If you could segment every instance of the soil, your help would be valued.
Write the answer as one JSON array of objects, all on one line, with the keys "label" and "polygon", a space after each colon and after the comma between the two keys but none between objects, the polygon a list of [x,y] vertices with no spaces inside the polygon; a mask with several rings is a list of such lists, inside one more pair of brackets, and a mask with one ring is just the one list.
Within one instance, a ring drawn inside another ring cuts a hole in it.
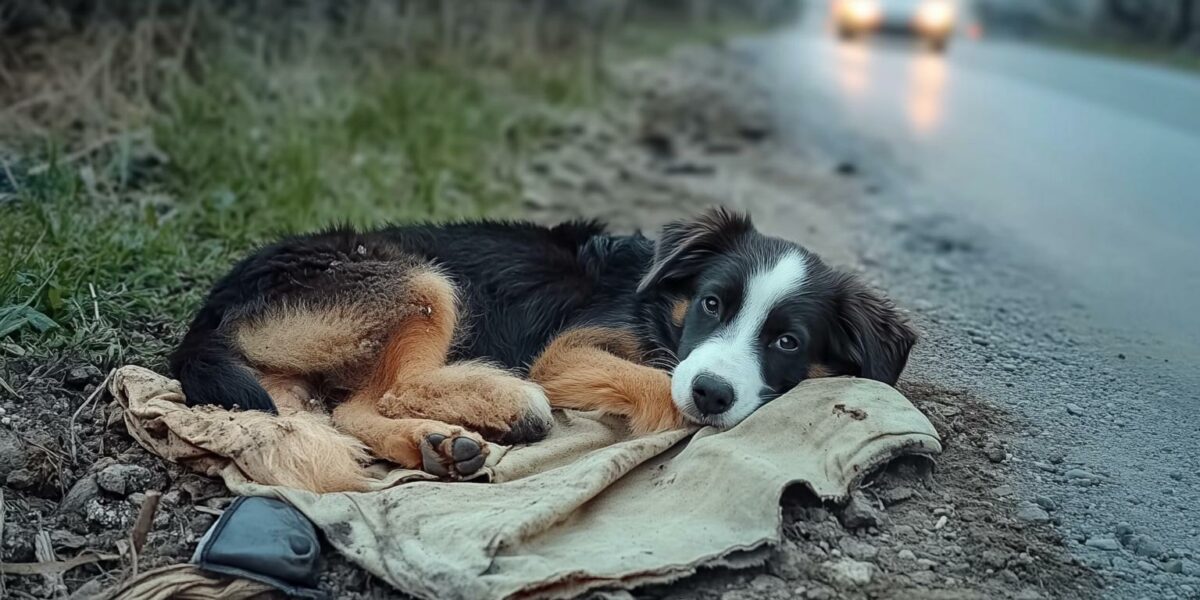
[{"label": "soil", "polygon": [[[712,569],[673,584],[608,595],[612,597],[666,598],[1064,598],[1097,596],[1100,578],[1069,555],[1054,525],[1054,506],[1018,504],[1013,492],[1009,442],[1023,424],[967,391],[937,386],[910,375],[899,388],[927,414],[944,438],[945,453],[934,464],[897,462],[869,480],[847,507],[824,506],[797,488],[783,498],[783,540],[770,563],[746,570]],[[616,230],[652,229],[717,203],[750,211],[763,229],[799,240],[836,263],[872,276],[870,263],[860,258],[861,245],[853,214],[869,197],[823,160],[777,140],[763,100],[729,48],[692,48],[665,58],[612,67],[621,97],[603,111],[552,115],[557,135],[529,161],[521,176],[527,192],[519,214],[545,223],[578,216],[605,218]],[[120,559],[74,568],[59,581],[39,576],[4,575],[0,596],[20,598],[88,597],[130,576],[129,532],[147,490],[163,491],[163,500],[138,560],[140,570],[187,560],[198,540],[231,498],[221,483],[166,464],[145,452],[125,434],[116,408],[101,391],[104,370],[63,356],[49,364],[25,360],[10,364],[8,381],[18,393],[0,395],[0,468],[6,513],[0,557],[5,563],[36,561],[35,539],[44,534],[61,560],[89,551],[119,554]],[[321,587],[339,599],[395,596],[387,585],[326,550]]]}]

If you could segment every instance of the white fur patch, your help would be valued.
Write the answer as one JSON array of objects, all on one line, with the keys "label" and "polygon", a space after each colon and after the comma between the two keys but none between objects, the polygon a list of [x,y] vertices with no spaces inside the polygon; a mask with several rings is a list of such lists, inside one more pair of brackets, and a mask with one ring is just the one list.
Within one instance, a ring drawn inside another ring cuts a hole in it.
[{"label": "white fur patch", "polygon": [[[803,283],[807,272],[804,257],[798,252],[790,252],[781,256],[773,266],[750,276],[745,287],[742,305],[730,323],[698,346],[676,367],[672,379],[672,392],[673,400],[686,417],[695,421],[720,427],[730,427],[740,422],[758,408],[765,385],[760,362],[763,348],[759,345],[759,334],[771,310],[783,299],[796,293]],[[735,396],[732,406],[724,414],[704,416],[694,404],[692,397],[693,382],[698,375],[705,372],[723,378],[732,385]]]}]

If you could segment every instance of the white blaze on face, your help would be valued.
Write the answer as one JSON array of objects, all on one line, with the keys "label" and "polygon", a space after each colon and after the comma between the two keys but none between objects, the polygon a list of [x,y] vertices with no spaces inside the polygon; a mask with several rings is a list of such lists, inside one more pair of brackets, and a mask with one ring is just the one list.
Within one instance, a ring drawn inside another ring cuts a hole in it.
[{"label": "white blaze on face", "polygon": [[[695,348],[676,368],[672,377],[672,396],[677,407],[689,418],[720,427],[730,427],[740,422],[758,408],[765,384],[762,377],[760,332],[773,307],[781,300],[797,292],[806,277],[806,264],[800,252],[790,252],[781,256],[775,264],[751,275],[745,285],[742,304],[729,323]],[[704,416],[695,405],[692,398],[693,382],[698,375],[706,372],[728,381],[733,388],[735,396],[732,406],[724,414]]]}]

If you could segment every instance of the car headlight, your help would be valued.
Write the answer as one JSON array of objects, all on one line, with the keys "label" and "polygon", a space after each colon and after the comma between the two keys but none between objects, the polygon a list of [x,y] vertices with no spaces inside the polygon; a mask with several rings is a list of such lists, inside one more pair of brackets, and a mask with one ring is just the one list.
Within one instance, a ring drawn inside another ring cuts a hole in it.
[{"label": "car headlight", "polygon": [[948,29],[952,26],[954,18],[954,6],[950,0],[927,0],[919,6],[917,14],[917,24],[924,31],[943,31]]},{"label": "car headlight", "polygon": [[841,5],[841,9],[845,18],[856,25],[862,26],[867,25],[874,25],[879,21],[882,15],[882,9],[879,0],[844,0]]}]

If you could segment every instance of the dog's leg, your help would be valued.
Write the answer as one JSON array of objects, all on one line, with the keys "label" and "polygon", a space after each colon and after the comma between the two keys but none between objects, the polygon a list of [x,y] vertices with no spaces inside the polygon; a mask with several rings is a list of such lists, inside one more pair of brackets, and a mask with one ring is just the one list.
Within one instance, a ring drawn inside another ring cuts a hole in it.
[{"label": "dog's leg", "polygon": [[545,389],[552,405],[557,407],[588,410],[599,410],[628,417],[633,432],[640,434],[683,427],[684,420],[672,400],[670,377],[666,372],[637,363],[639,351],[636,339],[632,334],[618,329],[588,327],[571,330],[554,339],[532,365],[529,377]]},{"label": "dog's leg", "polygon": [[455,292],[449,279],[432,271],[414,277],[403,301],[418,308],[393,324],[387,341],[376,357],[364,384],[333,412],[335,425],[362,440],[381,457],[410,468],[424,468],[433,473],[452,477],[470,475],[482,465],[487,452],[480,430],[490,438],[508,443],[543,437],[550,426],[549,405],[539,387],[500,370],[475,363],[445,365],[457,323]]}]

